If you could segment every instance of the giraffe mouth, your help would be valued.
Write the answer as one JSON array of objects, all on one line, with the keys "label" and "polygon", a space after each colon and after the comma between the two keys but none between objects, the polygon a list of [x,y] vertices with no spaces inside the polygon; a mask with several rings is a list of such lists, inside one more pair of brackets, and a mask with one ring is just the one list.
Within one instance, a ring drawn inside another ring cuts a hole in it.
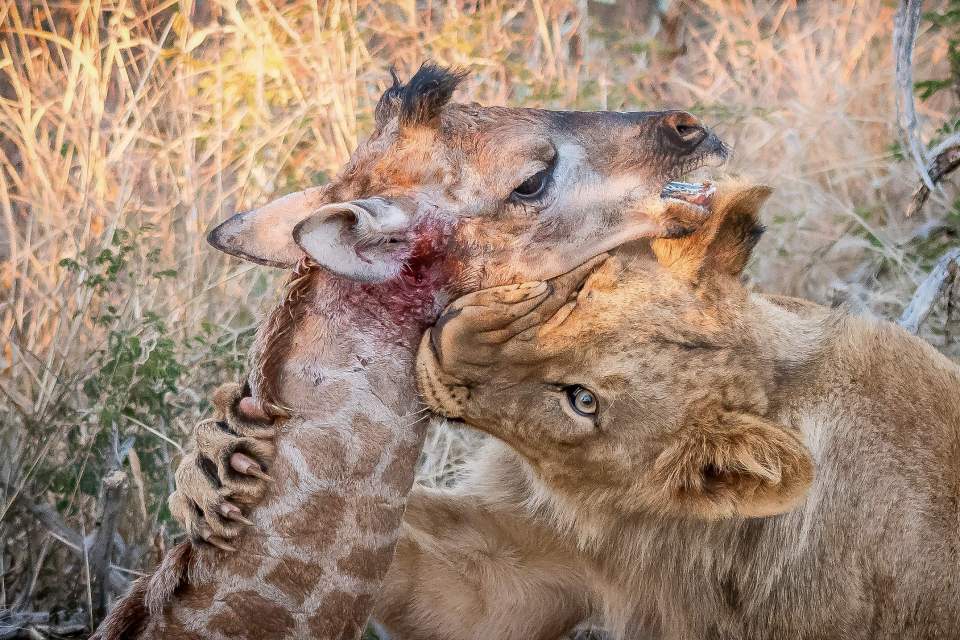
[{"label": "giraffe mouth", "polygon": [[714,181],[709,179],[710,173],[708,168],[722,167],[732,154],[732,149],[712,133],[700,147],[699,157],[691,160],[678,171],[667,176],[668,180],[661,188],[660,197],[674,212],[685,207],[685,217],[693,221],[699,219],[700,223],[709,216],[717,189]]},{"label": "giraffe mouth", "polygon": [[691,218],[706,218],[709,214],[713,199],[716,192],[716,187],[711,181],[695,182],[670,181],[661,189],[660,198],[672,206],[687,206]]}]

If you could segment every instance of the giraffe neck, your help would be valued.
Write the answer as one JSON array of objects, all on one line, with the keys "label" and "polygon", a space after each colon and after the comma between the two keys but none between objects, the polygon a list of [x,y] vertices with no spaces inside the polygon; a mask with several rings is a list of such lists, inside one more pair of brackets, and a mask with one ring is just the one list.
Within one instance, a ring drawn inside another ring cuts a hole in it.
[{"label": "giraffe neck", "polygon": [[[279,430],[277,457],[269,472],[276,481],[265,501],[248,515],[257,525],[246,531],[236,552],[223,556],[203,580],[194,580],[177,597],[165,616],[166,633],[182,628],[186,637],[224,638],[359,638],[392,555],[426,428],[426,417],[418,406],[412,368],[419,335],[440,304],[432,294],[403,291],[400,300],[363,285],[343,286],[324,274],[313,274],[308,301],[301,300],[293,314],[294,325],[286,338],[287,355],[279,371],[282,376],[277,399],[291,411]],[[269,327],[258,338],[255,360],[264,359]],[[266,381],[255,376],[251,382],[256,396]],[[398,303],[406,313],[396,314]]]}]

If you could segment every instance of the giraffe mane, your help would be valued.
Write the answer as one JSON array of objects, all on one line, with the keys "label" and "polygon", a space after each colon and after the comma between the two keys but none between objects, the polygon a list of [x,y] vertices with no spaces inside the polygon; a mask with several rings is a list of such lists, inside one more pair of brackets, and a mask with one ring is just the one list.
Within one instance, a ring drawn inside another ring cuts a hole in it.
[{"label": "giraffe mane", "polygon": [[282,302],[273,309],[267,322],[267,329],[264,335],[263,346],[255,369],[260,383],[259,401],[264,412],[274,418],[288,417],[291,410],[280,402],[282,369],[292,349],[294,329],[299,312],[305,303],[307,294],[320,268],[305,256],[297,263],[285,285],[285,293]]},{"label": "giraffe mane", "polygon": [[176,590],[186,582],[190,573],[198,567],[192,545],[188,540],[173,548],[151,574],[140,577],[132,584],[129,590],[118,602],[104,619],[89,640],[122,640],[139,637],[150,617],[161,615],[165,606]]}]

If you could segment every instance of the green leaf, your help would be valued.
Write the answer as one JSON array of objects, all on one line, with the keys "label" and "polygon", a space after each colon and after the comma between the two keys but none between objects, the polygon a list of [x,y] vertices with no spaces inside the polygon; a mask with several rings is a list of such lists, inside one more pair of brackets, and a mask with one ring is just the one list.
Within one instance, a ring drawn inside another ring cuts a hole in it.
[{"label": "green leaf", "polygon": [[960,24],[960,8],[952,8],[942,13],[930,12],[926,12],[922,15],[924,19],[938,27],[946,27]]},{"label": "green leaf", "polygon": [[940,91],[949,88],[952,84],[951,80],[925,80],[916,82],[914,86],[920,100],[926,100],[930,98]]}]

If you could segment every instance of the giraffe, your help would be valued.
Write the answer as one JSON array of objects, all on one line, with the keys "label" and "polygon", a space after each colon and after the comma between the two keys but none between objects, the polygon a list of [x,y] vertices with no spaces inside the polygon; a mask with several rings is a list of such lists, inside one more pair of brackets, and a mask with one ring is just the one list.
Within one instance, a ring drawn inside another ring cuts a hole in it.
[{"label": "giraffe", "polygon": [[[171,551],[153,575],[137,582],[100,627],[95,638],[356,638],[361,633],[392,556],[427,422],[416,395],[413,366],[419,336],[453,297],[482,287],[556,276],[628,241],[688,234],[705,221],[710,188],[669,182],[701,166],[724,160],[728,149],[692,115],[684,112],[558,112],[449,102],[464,74],[427,64],[404,85],[396,78],[377,104],[374,132],[356,149],[339,176],[326,185],[287,195],[254,211],[238,214],[213,230],[208,239],[218,249],[253,262],[293,269],[283,299],[259,330],[252,352],[248,389],[221,392],[220,415],[197,426],[200,449],[221,449],[212,459],[195,452],[181,463],[171,509],[187,524],[190,540]],[[268,475],[257,461],[272,457],[272,429],[237,414],[239,395],[255,396],[262,416],[277,418],[276,453]],[[271,479],[265,495],[258,494],[261,478]],[[241,526],[255,524],[239,537]]]}]

